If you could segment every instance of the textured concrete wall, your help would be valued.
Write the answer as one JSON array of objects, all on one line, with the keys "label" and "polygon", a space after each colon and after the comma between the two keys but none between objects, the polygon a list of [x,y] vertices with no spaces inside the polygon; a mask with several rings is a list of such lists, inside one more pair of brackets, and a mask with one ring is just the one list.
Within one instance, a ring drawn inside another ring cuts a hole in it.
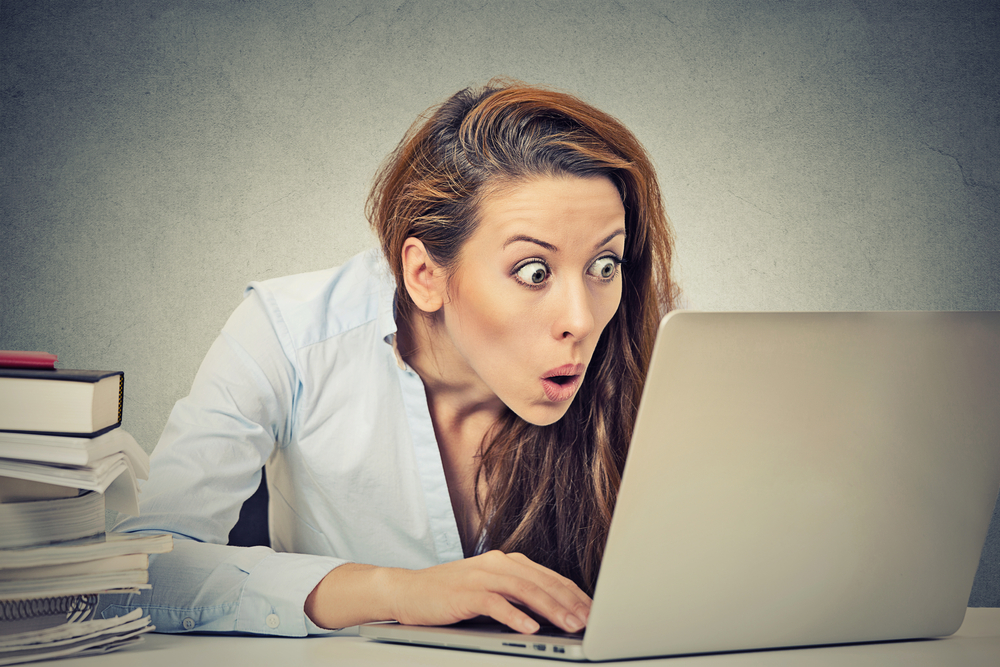
[{"label": "textured concrete wall", "polygon": [[[44,349],[59,354],[61,367],[122,368],[128,376],[125,427],[151,450],[174,401],[186,393],[201,358],[250,281],[335,265],[373,242],[361,213],[374,168],[420,112],[459,88],[501,74],[568,89],[621,118],[638,134],[656,160],[677,234],[678,274],[692,304],[703,309],[1000,309],[1000,130],[998,52],[1000,13],[995,2],[904,2],[826,0],[793,2],[546,0],[527,2],[400,0],[394,2],[244,1],[235,0],[102,2],[2,0],[0,15],[0,348]],[[972,604],[1000,605],[1000,518],[995,518],[973,595]]]}]

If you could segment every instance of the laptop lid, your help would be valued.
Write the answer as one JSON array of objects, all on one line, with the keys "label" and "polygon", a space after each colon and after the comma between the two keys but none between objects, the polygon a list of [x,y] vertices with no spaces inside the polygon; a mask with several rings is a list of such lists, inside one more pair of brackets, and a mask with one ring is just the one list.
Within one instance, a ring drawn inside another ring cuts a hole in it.
[{"label": "laptop lid", "polygon": [[[661,322],[581,652],[534,642],[528,635],[511,652],[593,660],[939,636],[953,633],[961,624],[1000,484],[1000,312],[788,313],[706,313],[675,310]],[[402,640],[400,626],[366,626],[361,634],[399,641],[421,641],[425,628]],[[495,636],[481,650],[504,650]],[[472,649],[471,638],[447,642]]]}]

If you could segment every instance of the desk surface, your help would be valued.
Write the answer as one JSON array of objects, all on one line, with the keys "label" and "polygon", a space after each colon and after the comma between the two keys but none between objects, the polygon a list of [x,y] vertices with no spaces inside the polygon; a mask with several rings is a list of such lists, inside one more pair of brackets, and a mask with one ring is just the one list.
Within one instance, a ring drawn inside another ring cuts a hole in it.
[{"label": "desk surface", "polygon": [[[146,635],[145,641],[134,647],[105,655],[58,663],[71,667],[198,667],[203,664],[243,667],[294,665],[304,667],[348,664],[449,666],[454,665],[507,665],[511,666],[573,664],[532,658],[378,643],[347,633],[339,636],[302,638],[278,638],[251,636],[168,635],[160,634]],[[996,667],[1000,662],[1000,608],[969,608],[962,626],[956,634],[942,639],[706,655],[599,664],[668,665],[672,667],[825,666],[901,666],[912,667],[954,665]],[[57,664],[57,661],[43,661],[31,665]]]}]

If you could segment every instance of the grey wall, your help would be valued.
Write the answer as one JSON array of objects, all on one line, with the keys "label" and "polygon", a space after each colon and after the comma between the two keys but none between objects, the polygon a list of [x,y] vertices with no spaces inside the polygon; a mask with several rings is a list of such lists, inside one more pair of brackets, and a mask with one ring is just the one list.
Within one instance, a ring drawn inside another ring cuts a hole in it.
[{"label": "grey wall", "polygon": [[[337,2],[236,0],[103,2],[3,0],[0,6],[0,349],[41,349],[59,354],[61,368],[124,368],[128,382],[124,426],[151,450],[174,401],[186,393],[201,358],[250,281],[334,265],[373,243],[361,211],[372,172],[419,112],[460,88],[502,74],[568,89],[624,120],[655,156],[677,235],[678,274],[690,302],[701,309],[1000,309],[1000,127],[998,52],[1000,13],[995,2],[893,2],[828,0],[796,2],[456,1]],[[995,517],[971,603],[1000,606],[1000,518]]]}]

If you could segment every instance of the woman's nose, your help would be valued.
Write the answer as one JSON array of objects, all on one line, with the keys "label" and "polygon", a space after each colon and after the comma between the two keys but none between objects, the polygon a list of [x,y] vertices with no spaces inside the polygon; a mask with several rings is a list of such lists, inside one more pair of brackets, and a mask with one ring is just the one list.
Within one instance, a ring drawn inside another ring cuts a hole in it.
[{"label": "woman's nose", "polygon": [[572,281],[565,284],[563,289],[558,294],[554,294],[557,313],[553,326],[553,335],[558,338],[572,338],[580,340],[585,338],[593,331],[595,322],[591,297],[586,285],[581,281]]}]

